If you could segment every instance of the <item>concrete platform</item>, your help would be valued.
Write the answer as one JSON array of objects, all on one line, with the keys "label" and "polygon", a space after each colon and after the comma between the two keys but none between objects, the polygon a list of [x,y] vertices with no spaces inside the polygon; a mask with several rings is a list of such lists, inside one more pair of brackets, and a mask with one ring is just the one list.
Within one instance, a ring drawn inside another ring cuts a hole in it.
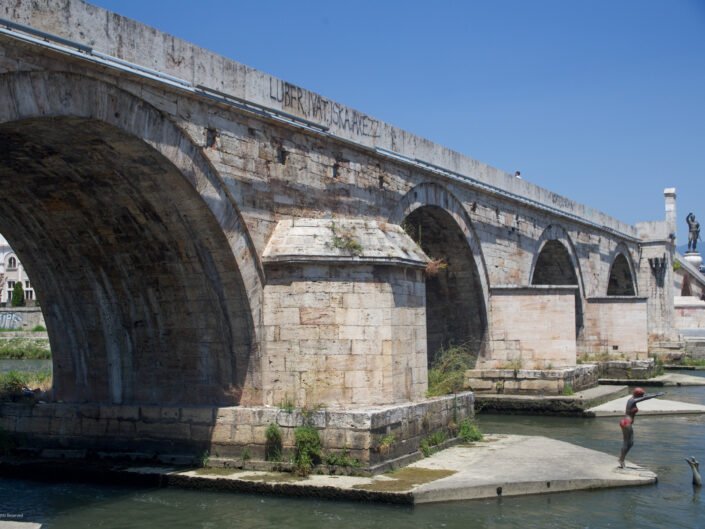
[{"label": "concrete platform", "polygon": [[[705,413],[705,406],[701,405],[669,400],[660,397],[638,403],[639,415],[662,415],[685,414],[701,414]],[[629,397],[626,396],[589,409],[587,413],[597,417],[612,416],[620,416],[624,415],[627,401]]]},{"label": "concrete platform", "polygon": [[29,522],[13,521],[8,521],[0,520],[0,529],[41,529],[42,525],[38,523]]},{"label": "concrete platform", "polygon": [[234,490],[304,496],[411,504],[465,500],[625,486],[644,485],[657,482],[657,474],[629,463],[625,469],[619,469],[616,456],[584,448],[568,443],[543,437],[511,435],[488,435],[484,441],[467,445],[451,447],[394,472],[370,477],[315,475],[304,478],[279,473],[214,469],[212,474],[204,470],[172,471],[151,467],[135,467],[127,471],[143,474],[161,474],[161,482],[174,486],[202,489]]},{"label": "concrete platform", "polygon": [[604,385],[581,391],[571,395],[552,396],[475,393],[475,412],[482,413],[528,414],[541,415],[568,415],[581,416],[588,409],[617,398],[628,394],[627,386]]},{"label": "concrete platform", "polygon": [[666,373],[666,374],[647,379],[600,379],[599,382],[602,385],[615,385],[646,386],[665,387],[688,386],[705,386],[705,377],[694,376],[678,373]]},{"label": "concrete platform", "polygon": [[647,484],[656,482],[657,474],[628,462],[625,469],[619,469],[616,456],[549,438],[511,435],[489,436],[487,443],[479,443],[471,449],[463,447],[454,447],[411,465],[420,468],[439,469],[448,468],[457,469],[457,473],[449,477],[416,487],[412,491],[416,503],[423,503],[509,496]]}]

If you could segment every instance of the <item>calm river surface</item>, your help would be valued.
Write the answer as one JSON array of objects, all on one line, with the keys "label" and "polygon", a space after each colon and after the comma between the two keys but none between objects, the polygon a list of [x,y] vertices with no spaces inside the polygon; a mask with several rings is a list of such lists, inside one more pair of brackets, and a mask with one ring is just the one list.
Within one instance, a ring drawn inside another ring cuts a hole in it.
[{"label": "calm river surface", "polygon": [[[658,473],[659,484],[650,486],[495,499],[411,507],[281,498],[239,494],[67,484],[52,484],[0,479],[0,522],[3,515],[19,515],[23,517],[6,519],[41,522],[45,528],[224,528],[323,528],[330,529],[365,528],[393,529],[400,528],[524,529],[531,528],[584,529],[621,528],[648,529],[705,529],[705,491],[692,488],[690,470],[683,458],[693,455],[705,465],[705,415],[638,418],[635,425],[635,444],[629,459]],[[615,467],[621,436],[616,418],[595,419],[497,416],[481,415],[479,421],[484,432],[542,435],[615,454]],[[705,404],[705,387],[668,389],[667,398]]]}]

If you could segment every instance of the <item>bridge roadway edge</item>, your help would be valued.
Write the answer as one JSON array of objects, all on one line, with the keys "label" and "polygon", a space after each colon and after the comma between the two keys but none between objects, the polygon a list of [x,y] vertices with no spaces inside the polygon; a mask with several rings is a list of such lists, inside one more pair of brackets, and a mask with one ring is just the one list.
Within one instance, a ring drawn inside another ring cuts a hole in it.
[{"label": "bridge roadway edge", "polygon": [[[57,44],[75,49],[87,60],[93,53],[106,67],[114,57],[114,66],[132,67],[132,74],[149,74],[152,81],[167,82],[166,88],[187,88],[194,94],[198,88],[200,96],[225,103],[253,103],[260,114],[283,123],[287,116],[294,116],[287,125],[305,125],[310,133],[327,133],[331,137],[425,169],[467,179],[468,184],[477,183],[512,195],[516,198],[527,197],[537,207],[546,208],[556,213],[562,212],[575,221],[588,220],[593,227],[620,234],[627,239],[636,239],[636,228],[605,214],[473,159],[371,117],[351,108],[199,47],[193,44],[107,10],[75,0],[60,2],[51,0],[46,8],[57,18],[73,19],[75,24],[56,24],[39,9],[35,11],[29,2],[21,2],[15,7],[0,11],[0,28],[3,20],[14,25],[24,26],[58,38]],[[339,123],[324,123],[332,114],[317,120],[306,114],[311,110],[301,104],[301,99],[327,102],[324,106],[335,107],[338,114],[358,117],[360,122],[371,121],[378,133],[365,133],[361,125],[353,126],[349,117]],[[287,106],[285,98],[272,97],[271,83],[288,87],[297,96]],[[135,46],[119,48],[116,38],[119,31],[130,31]],[[134,55],[143,49],[164,50],[164,54],[157,53]],[[268,108],[280,112],[279,116],[267,115]],[[7,26],[3,36],[13,35],[11,27]],[[175,54],[189,59],[179,61]],[[170,58],[165,53],[170,48]]]}]

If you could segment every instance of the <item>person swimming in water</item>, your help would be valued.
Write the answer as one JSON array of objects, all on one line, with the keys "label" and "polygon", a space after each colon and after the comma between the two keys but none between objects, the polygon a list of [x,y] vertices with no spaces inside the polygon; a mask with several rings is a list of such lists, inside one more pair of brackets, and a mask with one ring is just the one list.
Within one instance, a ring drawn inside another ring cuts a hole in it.
[{"label": "person swimming in water", "polygon": [[620,425],[623,437],[623,444],[620,453],[619,464],[619,468],[624,468],[626,455],[632,447],[634,438],[633,427],[636,415],[638,411],[637,403],[664,395],[665,393],[648,394],[641,388],[638,387],[633,390],[632,396],[627,402],[625,411],[625,415],[620,421]]}]

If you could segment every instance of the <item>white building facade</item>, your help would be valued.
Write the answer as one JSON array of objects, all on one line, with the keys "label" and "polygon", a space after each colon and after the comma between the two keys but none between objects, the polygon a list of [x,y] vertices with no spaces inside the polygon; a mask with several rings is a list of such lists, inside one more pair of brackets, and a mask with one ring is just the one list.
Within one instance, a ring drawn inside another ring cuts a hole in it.
[{"label": "white building facade", "polygon": [[4,237],[0,234],[0,305],[10,306],[11,302],[13,290],[17,282],[21,282],[24,290],[25,302],[29,305],[34,304],[36,297],[31,282],[18,257]]}]

